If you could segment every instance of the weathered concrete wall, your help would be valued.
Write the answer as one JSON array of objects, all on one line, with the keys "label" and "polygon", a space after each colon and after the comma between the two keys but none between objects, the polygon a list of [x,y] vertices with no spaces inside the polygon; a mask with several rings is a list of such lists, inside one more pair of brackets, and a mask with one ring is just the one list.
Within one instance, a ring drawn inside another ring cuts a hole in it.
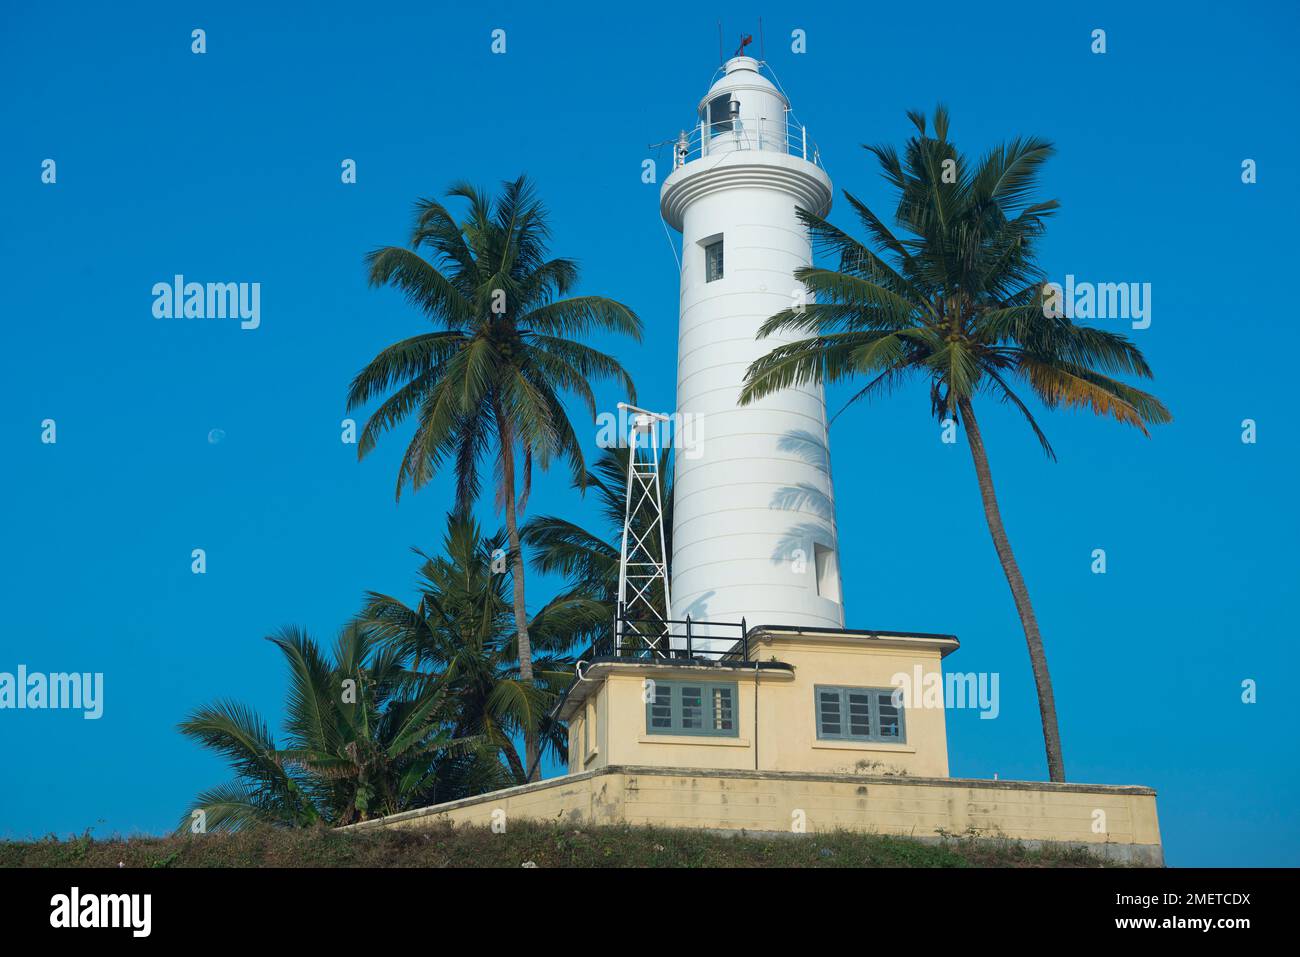
[{"label": "weathered concrete wall", "polygon": [[419,827],[439,822],[490,825],[495,811],[504,812],[505,820],[520,819],[701,828],[790,834],[800,823],[810,832],[840,829],[927,838],[951,834],[1039,842],[1078,843],[1117,859],[1157,865],[1163,863],[1154,790],[1142,787],[930,778],[613,766],[369,821],[352,828]]}]

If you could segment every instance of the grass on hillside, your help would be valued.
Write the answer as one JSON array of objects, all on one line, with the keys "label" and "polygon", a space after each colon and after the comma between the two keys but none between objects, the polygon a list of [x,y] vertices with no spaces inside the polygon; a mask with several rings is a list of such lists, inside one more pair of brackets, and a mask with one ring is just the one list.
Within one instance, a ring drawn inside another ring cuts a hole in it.
[{"label": "grass on hillside", "polygon": [[1031,851],[1017,842],[952,838],[933,844],[905,838],[845,832],[767,837],[627,826],[580,826],[514,821],[502,835],[483,827],[442,825],[420,830],[388,829],[345,833],[324,829],[289,830],[262,828],[229,834],[94,839],[89,833],[73,838],[0,842],[0,867],[425,867],[552,867],[1088,867],[1111,866],[1083,849],[1049,846]]}]

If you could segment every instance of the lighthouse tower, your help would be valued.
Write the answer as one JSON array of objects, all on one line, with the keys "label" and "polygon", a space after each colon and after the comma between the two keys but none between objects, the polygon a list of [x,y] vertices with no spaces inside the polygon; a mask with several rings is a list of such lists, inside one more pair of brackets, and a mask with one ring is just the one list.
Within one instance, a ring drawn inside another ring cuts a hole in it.
[{"label": "lighthouse tower", "polygon": [[805,303],[805,292],[792,273],[811,262],[810,240],[795,211],[799,207],[824,216],[831,204],[832,186],[803,127],[793,120],[786,97],[760,71],[759,61],[735,55],[699,104],[696,127],[676,142],[674,170],[661,188],[661,215],[682,234],[677,408],[688,443],[675,451],[671,618],[695,622],[696,637],[735,638],[734,630],[717,627],[720,622],[840,630],[844,621],[824,394],[819,384],[806,384],[783,390],[742,408],[738,400],[747,367],[777,345],[801,336],[756,337],[761,324],[775,313]]}]

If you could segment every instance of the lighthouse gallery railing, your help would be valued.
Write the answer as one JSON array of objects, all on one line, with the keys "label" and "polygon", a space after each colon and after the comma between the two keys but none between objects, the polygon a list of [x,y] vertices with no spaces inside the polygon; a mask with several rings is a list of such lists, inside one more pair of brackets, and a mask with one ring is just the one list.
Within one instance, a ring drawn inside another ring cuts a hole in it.
[{"label": "lighthouse gallery railing", "polygon": [[690,161],[711,155],[746,150],[764,150],[798,156],[820,166],[820,155],[816,143],[810,139],[805,126],[783,119],[736,119],[707,124],[702,122],[676,141],[674,147],[674,169]]}]

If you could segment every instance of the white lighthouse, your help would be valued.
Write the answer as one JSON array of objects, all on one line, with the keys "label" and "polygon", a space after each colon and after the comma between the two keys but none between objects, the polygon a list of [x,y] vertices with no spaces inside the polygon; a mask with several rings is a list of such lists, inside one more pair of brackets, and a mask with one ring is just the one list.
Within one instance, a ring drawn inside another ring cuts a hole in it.
[{"label": "white lighthouse", "polygon": [[824,395],[819,384],[793,387],[741,408],[738,398],[748,365],[788,338],[755,338],[761,323],[776,313],[805,301],[793,271],[811,263],[810,240],[795,211],[800,207],[824,216],[832,201],[832,186],[803,127],[793,120],[787,100],[751,57],[735,56],[699,104],[696,128],[677,142],[674,172],[662,183],[661,210],[665,220],[682,234],[677,406],[694,438],[694,447],[675,451],[671,618],[699,623],[694,634],[734,640],[735,633],[718,622],[840,630],[844,620]]}]

